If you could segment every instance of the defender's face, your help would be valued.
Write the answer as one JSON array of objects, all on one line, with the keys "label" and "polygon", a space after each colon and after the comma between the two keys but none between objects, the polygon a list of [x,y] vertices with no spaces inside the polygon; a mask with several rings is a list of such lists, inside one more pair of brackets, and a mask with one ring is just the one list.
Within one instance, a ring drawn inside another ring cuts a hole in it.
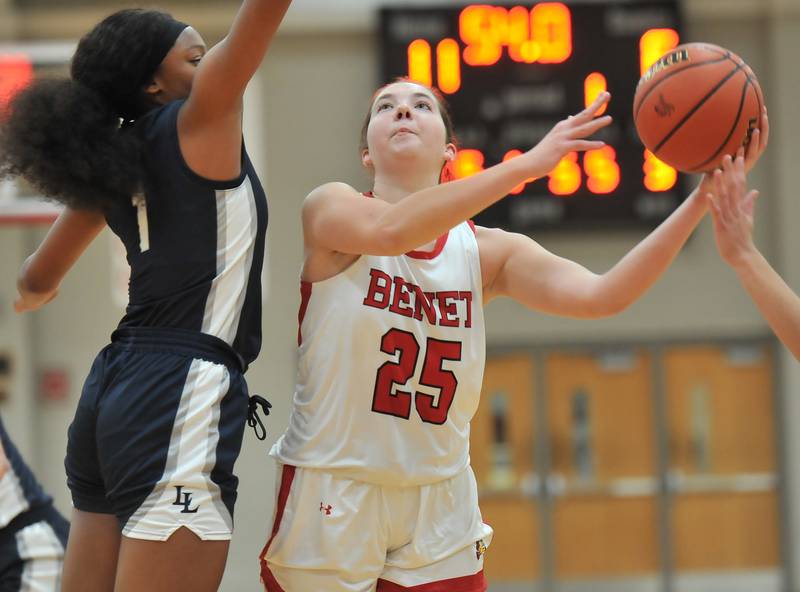
[{"label": "defender's face", "polygon": [[191,91],[193,79],[198,65],[206,53],[207,48],[200,34],[191,27],[188,27],[181,32],[172,48],[167,54],[159,66],[154,76],[153,82],[147,89],[148,94],[159,104],[166,104],[175,100],[187,98]]}]

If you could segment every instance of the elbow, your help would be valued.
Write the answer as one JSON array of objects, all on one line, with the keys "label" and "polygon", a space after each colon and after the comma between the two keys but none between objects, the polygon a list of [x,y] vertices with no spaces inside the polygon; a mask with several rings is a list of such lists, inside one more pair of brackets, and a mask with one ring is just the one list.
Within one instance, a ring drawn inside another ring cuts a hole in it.
[{"label": "elbow", "polygon": [[599,319],[613,317],[627,310],[635,299],[627,297],[625,294],[615,294],[602,290],[599,285],[597,289],[593,290],[587,297],[587,304],[585,307],[586,318],[593,319]]},{"label": "elbow", "polygon": [[52,281],[52,279],[33,273],[31,269],[31,265],[34,255],[31,255],[23,264],[20,269],[17,280],[17,286],[20,293],[24,293],[42,295],[51,293],[58,289],[58,284]]}]

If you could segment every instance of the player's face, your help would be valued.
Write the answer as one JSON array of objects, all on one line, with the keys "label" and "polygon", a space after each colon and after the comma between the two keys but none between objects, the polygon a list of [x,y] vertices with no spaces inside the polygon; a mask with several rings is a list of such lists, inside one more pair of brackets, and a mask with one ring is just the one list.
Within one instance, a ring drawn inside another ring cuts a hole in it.
[{"label": "player's face", "polygon": [[379,93],[372,105],[370,121],[367,132],[368,149],[365,153],[365,164],[378,170],[384,165],[393,160],[405,160],[418,164],[423,163],[430,164],[432,168],[441,167],[452,145],[447,145],[447,133],[438,102],[432,93],[425,87],[410,82],[398,82],[387,86]]},{"label": "player's face", "polygon": [[187,98],[191,90],[193,80],[197,67],[207,50],[206,46],[200,34],[191,27],[186,27],[179,36],[174,45],[159,66],[154,76],[153,83],[148,87],[147,91],[158,104],[166,104],[174,100]]}]

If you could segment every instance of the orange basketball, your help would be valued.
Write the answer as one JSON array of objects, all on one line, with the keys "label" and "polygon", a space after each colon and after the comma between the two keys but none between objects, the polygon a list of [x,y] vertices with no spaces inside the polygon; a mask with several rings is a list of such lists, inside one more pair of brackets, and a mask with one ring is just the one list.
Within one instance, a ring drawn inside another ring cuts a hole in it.
[{"label": "orange basketball", "polygon": [[754,128],[759,127],[764,98],[755,75],[743,60],[729,50],[707,43],[689,43],[677,47],[658,60],[639,81],[634,100],[634,118],[637,131],[643,144],[661,160],[680,171],[687,173],[700,173],[716,169],[725,154],[733,155],[740,146],[748,144]]}]

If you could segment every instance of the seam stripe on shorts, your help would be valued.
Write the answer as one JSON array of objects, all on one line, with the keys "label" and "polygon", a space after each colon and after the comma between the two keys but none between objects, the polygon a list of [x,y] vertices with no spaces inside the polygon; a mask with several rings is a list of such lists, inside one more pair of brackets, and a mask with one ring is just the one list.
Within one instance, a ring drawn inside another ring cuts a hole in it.
[{"label": "seam stripe on shorts", "polygon": [[487,586],[483,570],[472,575],[437,581],[410,587],[405,587],[387,580],[379,579],[376,592],[483,592],[487,590]]},{"label": "seam stripe on shorts", "polygon": [[260,555],[261,567],[261,574],[262,582],[265,586],[268,592],[284,592],[269,569],[266,559],[266,555],[272,542],[277,534],[284,512],[295,473],[296,467],[284,464],[281,479],[281,483],[276,510],[275,518],[271,535]]}]

